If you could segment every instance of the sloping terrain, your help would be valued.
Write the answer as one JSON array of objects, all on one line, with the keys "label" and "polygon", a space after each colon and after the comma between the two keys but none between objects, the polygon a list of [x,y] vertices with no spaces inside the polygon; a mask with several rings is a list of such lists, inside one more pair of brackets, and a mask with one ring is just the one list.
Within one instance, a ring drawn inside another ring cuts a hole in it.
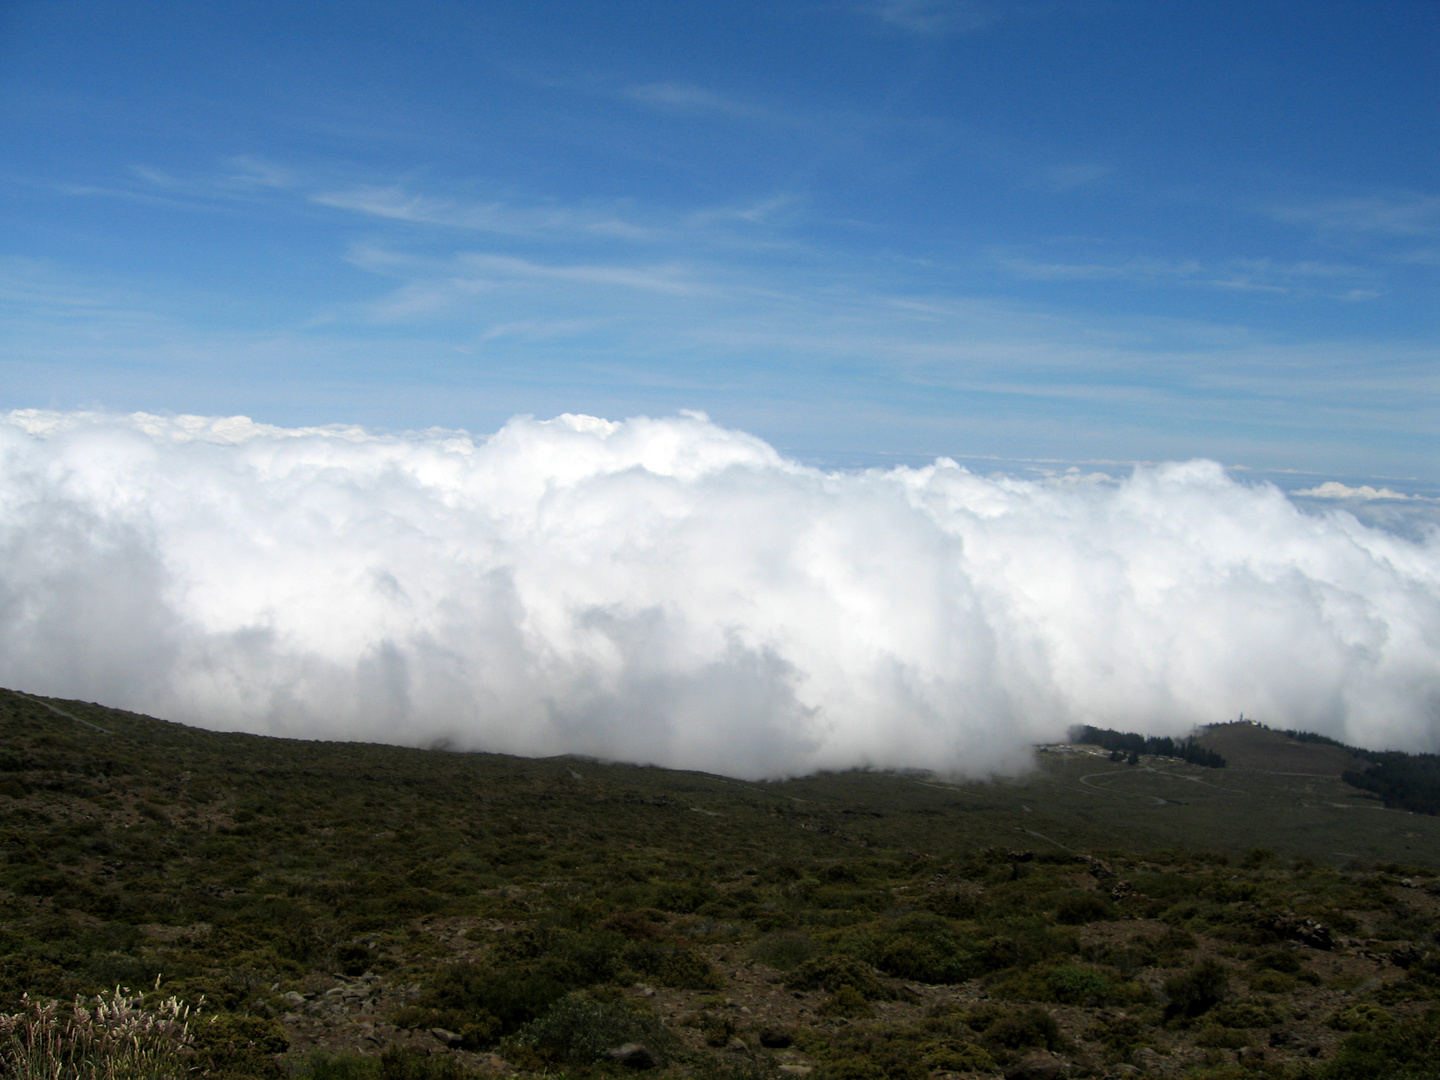
[{"label": "sloping terrain", "polygon": [[1201,744],[1220,753],[1227,760],[1229,767],[1279,775],[1324,776],[1339,778],[1344,771],[1361,768],[1366,760],[1345,747],[1315,742],[1302,742],[1254,723],[1242,721],[1233,723],[1212,725],[1203,729],[1199,738]]},{"label": "sloping terrain", "polygon": [[[1326,774],[1286,776],[1252,767],[1206,769],[1149,757],[1132,767],[1081,747],[1046,747],[1024,780],[955,783],[924,774],[843,773],[769,784],[568,758],[540,760],[209,732],[93,705],[0,692],[0,993],[13,1011],[24,994],[65,998],[121,985],[204,1004],[191,1055],[212,1076],[454,1076],[465,1072],[587,1075],[650,1063],[666,1075],[828,1077],[1226,1075],[1239,1068],[1292,1078],[1390,1075],[1440,1030],[1424,1012],[1440,993],[1440,959],[1435,958],[1440,820],[1388,810]],[[626,1063],[605,1057],[631,1045]]]}]

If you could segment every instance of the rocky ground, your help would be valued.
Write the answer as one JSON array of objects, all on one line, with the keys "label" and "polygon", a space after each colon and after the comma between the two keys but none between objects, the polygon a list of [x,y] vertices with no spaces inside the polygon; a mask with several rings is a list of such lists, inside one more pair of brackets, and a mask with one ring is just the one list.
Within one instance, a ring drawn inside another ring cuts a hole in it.
[{"label": "rocky ground", "polygon": [[[1031,1051],[1002,1072],[1009,1078],[1181,1076],[1195,1067],[1266,1062],[1293,1067],[1332,1056],[1346,1033],[1333,1020],[1386,984],[1404,979],[1410,956],[1383,941],[1339,937],[1323,948],[1294,943],[1290,946],[1319,984],[1295,983],[1283,996],[1284,1023],[1265,1028],[1229,1030],[1234,1046],[1205,1046],[1204,1027],[1151,1028],[1142,1044],[1119,1063],[1096,1036],[1097,1026],[1126,1016],[1126,1009],[1047,1005],[1069,1045],[1063,1052]],[[787,989],[785,973],[749,957],[744,944],[707,946],[703,949],[725,982],[722,990],[698,992],[636,984],[627,993],[692,1047],[715,1049],[740,1057],[768,1059],[782,1075],[808,1076],[819,1063],[799,1046],[807,1032],[911,1028],[933,1015],[965,1010],[991,1000],[982,979],[954,986],[899,982],[900,999],[870,1003],[873,1015],[849,1018],[822,1015],[827,992]],[[420,992],[420,983],[388,980],[369,972],[357,977],[314,975],[279,996],[289,1008],[280,1018],[290,1036],[292,1055],[319,1049],[334,1053],[375,1054],[388,1045],[408,1046],[433,1055],[452,1055],[467,1067],[483,1073],[508,1074],[518,1070],[499,1054],[463,1051],[454,1032],[397,1028],[388,1018]],[[436,917],[416,921],[414,931],[455,962],[484,959],[488,941],[514,932],[520,924],[499,920]],[[1083,946],[1114,949],[1161,936],[1169,927],[1155,919],[1093,923],[1083,928]],[[1222,943],[1201,938],[1198,957],[1212,957],[1234,970],[1235,1000],[1276,1004],[1281,996],[1245,985],[1245,972]],[[1151,968],[1140,977],[1161,1001],[1164,982],[1182,968]],[[933,1072],[936,1079],[997,1074]],[[1440,904],[1429,894],[1422,894],[1432,917]]]}]

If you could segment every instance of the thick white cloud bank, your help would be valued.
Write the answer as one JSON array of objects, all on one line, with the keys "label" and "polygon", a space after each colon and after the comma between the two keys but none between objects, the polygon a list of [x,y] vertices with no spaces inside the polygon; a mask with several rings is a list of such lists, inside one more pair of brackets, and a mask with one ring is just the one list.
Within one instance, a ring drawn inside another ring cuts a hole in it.
[{"label": "thick white cloud bank", "polygon": [[694,416],[616,423],[580,416],[514,421],[488,439],[442,431],[386,437],[354,429],[277,430],[248,420],[26,412],[0,417],[0,685],[105,702],[202,725],[306,737],[452,745],[533,755],[569,752],[755,777],[868,764],[979,773],[1016,767],[1033,741],[1059,739],[1074,722],[1167,734],[1245,714],[1375,747],[1434,750],[1440,742],[1440,535],[1418,542],[1365,526],[1346,513],[1302,513],[1275,487],[1242,485],[1205,460],[1141,469],[1122,482],[1095,477],[1035,483],[977,476],[944,459],[922,469],[827,473],[789,461],[761,440]]}]

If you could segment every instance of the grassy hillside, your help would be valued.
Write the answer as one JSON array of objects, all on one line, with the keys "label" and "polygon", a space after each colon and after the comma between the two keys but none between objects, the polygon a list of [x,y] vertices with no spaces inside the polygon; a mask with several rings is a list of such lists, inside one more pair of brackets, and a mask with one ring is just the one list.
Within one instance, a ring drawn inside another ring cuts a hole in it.
[{"label": "grassy hillside", "polygon": [[1233,723],[1213,725],[1205,729],[1201,737],[1202,743],[1223,755],[1235,766],[1264,772],[1339,778],[1343,772],[1356,768],[1363,760],[1358,751],[1333,742],[1307,741],[1262,726],[1245,721]]},{"label": "grassy hillside", "polygon": [[[1294,768],[1289,748],[1246,732],[1211,731],[1231,766],[1220,771],[1152,757],[1130,767],[1084,747],[1047,747],[1024,780],[955,783],[923,774],[844,773],[771,784],[567,758],[540,760],[215,733],[91,705],[0,692],[0,992],[6,1012],[22,1011],[21,994],[67,999],[122,985],[143,993],[142,1010],[171,995],[201,1009],[175,1059],[214,1076],[405,1077],[619,1072],[645,1063],[673,1076],[813,1075],[815,1080],[954,1075],[1149,1075],[1394,1076],[1440,1033],[1430,1009],[1440,992],[1435,919],[1440,906],[1440,820],[1388,810],[1329,771]],[[627,1062],[605,1056],[630,1043]]]}]

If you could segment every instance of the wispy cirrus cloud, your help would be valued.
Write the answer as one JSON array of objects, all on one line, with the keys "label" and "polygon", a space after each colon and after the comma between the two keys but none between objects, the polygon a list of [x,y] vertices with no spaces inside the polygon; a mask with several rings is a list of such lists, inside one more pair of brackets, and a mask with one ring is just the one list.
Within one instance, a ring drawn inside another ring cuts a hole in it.
[{"label": "wispy cirrus cloud", "polygon": [[516,241],[540,241],[549,244],[574,243],[591,249],[617,245],[623,248],[692,253],[697,249],[770,252],[796,249],[802,245],[788,230],[803,218],[807,200],[784,191],[747,202],[706,206],[688,210],[669,210],[625,204],[568,205],[489,200],[417,192],[398,185],[366,185],[322,191],[306,197],[314,204],[374,219],[474,233],[486,233]]},{"label": "wispy cirrus cloud", "polygon": [[523,278],[625,289],[676,296],[714,295],[717,291],[714,286],[699,279],[693,268],[682,263],[648,264],[631,264],[543,263],[515,257],[490,254],[469,254],[459,259],[461,265],[489,278]]},{"label": "wispy cirrus cloud", "polygon": [[1051,167],[1044,172],[1045,184],[1053,191],[1060,192],[1092,184],[1113,174],[1115,170],[1113,165],[1095,162],[1088,163],[1075,163]]},{"label": "wispy cirrus cloud", "polygon": [[1001,20],[1006,14],[1005,6],[997,3],[981,3],[974,0],[872,0],[857,5],[857,10],[886,24],[914,34],[928,36],[981,30]]},{"label": "wispy cirrus cloud", "polygon": [[774,119],[776,114],[755,104],[747,102],[695,85],[670,81],[664,81],[631,86],[622,91],[625,97],[650,108],[676,113],[750,119]]},{"label": "wispy cirrus cloud", "polygon": [[308,197],[316,204],[369,216],[404,222],[517,236],[532,236],[548,234],[580,234],[617,239],[650,240],[658,238],[657,231],[624,219],[612,211],[554,207],[520,207],[500,201],[469,201],[414,193],[395,186],[361,186],[317,193]]},{"label": "wispy cirrus cloud", "polygon": [[1135,258],[1111,261],[1073,261],[1047,260],[1012,254],[1000,256],[997,261],[1018,278],[1033,281],[1064,282],[1123,282],[1153,286],[1172,284],[1236,292],[1268,293],[1303,298],[1322,296],[1356,302],[1380,297],[1373,272],[1356,266],[1315,261],[1287,261],[1264,258],[1227,260],[1216,264],[1194,259]]},{"label": "wispy cirrus cloud", "polygon": [[[680,298],[716,297],[720,290],[697,267],[683,263],[587,262],[548,262],[497,253],[469,252],[438,258],[372,245],[356,245],[347,256],[352,265],[405,283],[384,297],[359,305],[368,321],[401,322],[453,316],[460,309],[491,293],[527,296],[532,303],[553,306],[558,299],[551,294],[557,285],[568,290],[570,307],[582,308],[589,304],[602,305],[617,292]],[[544,317],[538,321],[555,323],[556,317]]]},{"label": "wispy cirrus cloud", "polygon": [[254,155],[244,154],[229,159],[232,182],[253,187],[283,189],[295,187],[301,179],[295,171]]},{"label": "wispy cirrus cloud", "polygon": [[1440,238],[1440,195],[1417,192],[1298,202],[1273,206],[1270,213],[1279,220],[1313,227],[1321,231],[1359,236],[1415,239],[1424,238]]}]

